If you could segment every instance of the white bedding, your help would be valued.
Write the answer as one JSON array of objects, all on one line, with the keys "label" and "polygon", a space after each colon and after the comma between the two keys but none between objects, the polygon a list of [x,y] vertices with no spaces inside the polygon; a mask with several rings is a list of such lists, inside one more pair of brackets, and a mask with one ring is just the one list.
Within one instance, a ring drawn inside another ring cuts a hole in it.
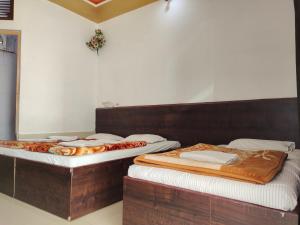
[{"label": "white bedding", "polygon": [[296,150],[290,153],[282,171],[269,183],[265,185],[261,185],[242,182],[216,177],[199,175],[167,169],[156,168],[136,165],[132,165],[129,169],[128,175],[131,177],[150,181],[191,190],[215,195],[251,203],[263,206],[286,211],[291,211],[296,207],[300,189],[300,150]]},{"label": "white bedding", "polygon": [[45,153],[41,153],[26,151],[25,150],[11,149],[0,147],[0,155],[2,155],[19,158],[30,160],[63,167],[72,168],[94,164],[113,160],[125,158],[132,157],[143,154],[163,151],[171,149],[180,148],[180,143],[176,141],[164,141],[152,144],[147,144],[147,146],[125,150],[119,150],[88,155],[80,156],[62,156]]}]

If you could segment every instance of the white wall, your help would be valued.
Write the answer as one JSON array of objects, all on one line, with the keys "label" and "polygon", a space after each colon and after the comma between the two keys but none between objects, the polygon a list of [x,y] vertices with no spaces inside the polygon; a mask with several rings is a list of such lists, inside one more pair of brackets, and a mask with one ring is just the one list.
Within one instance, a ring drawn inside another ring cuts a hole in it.
[{"label": "white wall", "polygon": [[94,32],[95,24],[45,0],[15,0],[15,21],[0,21],[0,29],[16,29],[22,31],[20,123],[20,134],[94,131],[95,107],[107,100],[124,105],[136,105],[245,99],[259,98],[292,97],[296,96],[295,50],[293,0],[287,0],[172,0],[170,11],[165,11],[166,2],[162,0],[158,2],[100,24],[107,36],[107,44],[98,56],[84,45]]},{"label": "white wall", "polygon": [[94,130],[96,91],[94,79],[96,74],[96,55],[85,46],[85,41],[87,41],[94,32],[95,25],[89,21],[82,18],[64,9],[45,0],[15,0],[15,21],[0,21],[0,29],[16,29],[22,31],[21,68],[20,133],[22,134],[85,131],[92,131]]},{"label": "white wall", "polygon": [[16,93],[15,89],[16,85],[16,54],[12,53],[5,52],[0,50],[0,139],[13,139],[15,136],[15,113]]},{"label": "white wall", "polygon": [[166,1],[160,1],[135,11],[100,24],[107,37],[107,45],[101,52],[98,62],[98,84],[97,105],[101,106],[102,102],[109,101],[123,105],[135,105],[192,102],[264,98],[291,97],[296,97],[296,81],[293,0],[269,0],[172,0],[170,11],[165,11]]}]

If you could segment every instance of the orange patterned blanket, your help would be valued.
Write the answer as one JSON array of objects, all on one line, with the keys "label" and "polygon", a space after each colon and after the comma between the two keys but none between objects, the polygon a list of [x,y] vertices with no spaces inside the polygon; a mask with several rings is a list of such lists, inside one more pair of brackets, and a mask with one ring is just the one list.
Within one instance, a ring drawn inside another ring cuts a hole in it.
[{"label": "orange patterned blanket", "polygon": [[23,149],[29,151],[36,152],[47,153],[49,149],[55,146],[57,146],[58,142],[57,141],[49,142],[35,142],[17,141],[2,141],[1,139],[0,143],[0,147],[2,147],[14,149]]},{"label": "orange patterned blanket", "polygon": [[140,147],[146,146],[146,142],[142,141],[140,142],[125,142],[114,144],[107,144],[101,145],[94,147],[72,147],[56,146],[49,149],[49,152],[57,155],[70,156],[78,156],[90,154],[105,152],[117,150],[125,150]]},{"label": "orange patterned blanket", "polygon": [[[247,151],[216,146],[205,144],[199,144],[194,146],[171,151],[166,153],[154,154],[148,154],[139,156],[134,160],[135,164],[155,167],[172,169],[192,173],[204,175],[223,177],[252,183],[263,184],[270,182],[281,170],[287,157],[286,153],[278,151],[267,150],[257,151]],[[181,158],[181,153],[200,151],[214,151],[238,155],[237,160],[229,164],[208,163],[192,159],[187,159]]]},{"label": "orange patterned blanket", "polygon": [[125,142],[114,144],[106,144],[93,147],[70,147],[60,146],[58,142],[55,141],[51,142],[35,142],[13,141],[0,141],[0,147],[15,149],[21,149],[34,152],[46,153],[50,153],[58,155],[69,156],[79,156],[89,154],[99,153],[104,152],[118,150],[123,150],[146,146],[148,144],[142,141],[138,142]]}]

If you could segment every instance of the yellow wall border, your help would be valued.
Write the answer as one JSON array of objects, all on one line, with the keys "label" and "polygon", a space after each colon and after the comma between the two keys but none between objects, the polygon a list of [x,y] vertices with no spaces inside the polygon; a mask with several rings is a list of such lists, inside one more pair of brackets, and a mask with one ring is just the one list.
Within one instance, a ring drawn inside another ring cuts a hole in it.
[{"label": "yellow wall border", "polygon": [[15,127],[16,137],[18,137],[19,133],[19,118],[20,100],[20,75],[21,57],[21,31],[19,30],[8,30],[0,29],[0,34],[7,35],[13,35],[17,36],[18,41],[17,52],[17,65],[16,90],[16,104]]},{"label": "yellow wall border", "polygon": [[90,4],[82,0],[48,0],[51,2],[59,5],[96,23],[100,23],[133,10],[137,9],[151,3],[158,1],[159,0],[113,0],[101,5],[98,7],[93,6]]}]

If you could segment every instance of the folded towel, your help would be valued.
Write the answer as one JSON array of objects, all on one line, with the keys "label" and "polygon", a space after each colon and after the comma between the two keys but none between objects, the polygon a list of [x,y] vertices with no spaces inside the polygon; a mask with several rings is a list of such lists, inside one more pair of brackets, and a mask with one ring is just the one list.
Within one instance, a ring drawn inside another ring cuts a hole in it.
[{"label": "folded towel", "polygon": [[213,163],[219,164],[226,165],[230,164],[234,162],[238,159],[238,155],[237,154],[227,153],[215,151],[206,150],[204,151],[198,151],[184,152],[180,154],[180,158],[198,161],[202,162]]},{"label": "folded towel", "polygon": [[78,136],[49,136],[48,138],[52,140],[62,141],[66,142],[70,141],[74,141],[78,139]]},{"label": "folded towel", "polygon": [[65,142],[60,142],[59,145],[67,147],[94,147],[106,144],[112,144],[119,143],[119,141],[107,140],[75,140],[77,141]]}]

